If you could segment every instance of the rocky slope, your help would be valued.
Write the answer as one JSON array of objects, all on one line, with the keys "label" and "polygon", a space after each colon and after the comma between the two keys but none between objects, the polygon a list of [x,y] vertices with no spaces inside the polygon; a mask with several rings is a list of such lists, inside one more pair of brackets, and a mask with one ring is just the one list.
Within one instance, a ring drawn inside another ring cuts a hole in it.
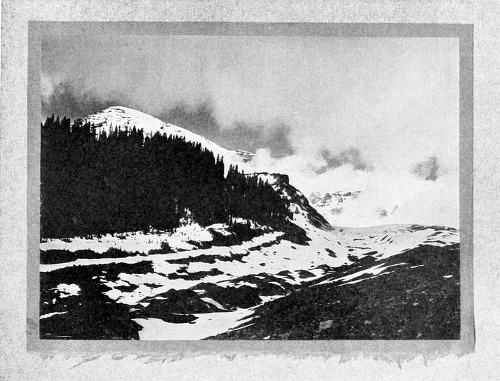
[{"label": "rocky slope", "polygon": [[[133,232],[96,236],[44,239],[41,243],[40,337],[47,339],[142,339],[146,340],[191,339],[302,339],[403,338],[407,339],[456,338],[459,331],[459,234],[457,230],[439,226],[388,225],[365,228],[333,227],[316,209],[302,193],[290,184],[285,174],[258,173],[283,197],[290,201],[292,215],[280,230],[239,218],[231,225],[220,223],[202,227],[195,221],[187,220],[174,231]],[[122,107],[114,107],[87,118],[99,128],[142,128],[147,133],[161,132],[184,136],[223,156],[228,163],[239,164],[251,173],[251,154],[227,150],[182,128],[166,124],[145,114]]]}]

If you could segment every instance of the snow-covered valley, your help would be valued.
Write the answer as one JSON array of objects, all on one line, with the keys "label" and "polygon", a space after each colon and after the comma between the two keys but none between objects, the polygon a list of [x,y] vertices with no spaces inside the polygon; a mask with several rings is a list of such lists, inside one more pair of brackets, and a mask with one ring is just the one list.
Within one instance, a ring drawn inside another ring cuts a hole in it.
[{"label": "snow-covered valley", "polygon": [[[273,226],[240,217],[230,218],[231,223],[200,224],[187,213],[178,227],[167,230],[150,229],[59,238],[43,238],[40,244],[40,335],[47,339],[127,339],[160,340],[238,339],[426,338],[435,337],[454,338],[457,334],[459,279],[459,232],[455,228],[406,224],[348,228],[329,223],[331,209],[341,209],[344,204],[358,197],[359,193],[305,196],[290,183],[287,174],[260,172],[253,175],[270,186],[288,205],[290,216]],[[202,137],[182,128],[167,124],[140,112],[122,107],[113,107],[87,118],[96,128],[97,135],[101,130],[141,128],[145,134],[164,133],[183,137],[224,158],[226,163],[237,164],[248,174],[254,173],[251,153],[227,150]],[[427,313],[435,308],[446,312],[431,315],[436,326],[428,331],[416,323],[417,313]],[[381,318],[397,313],[400,319],[389,333]]]},{"label": "snow-covered valley", "polygon": [[[67,262],[40,265],[42,279],[57,274],[55,279],[68,278],[73,271],[88,272],[88,277],[72,282],[73,288],[84,290],[89,287],[102,287],[103,296],[126,307],[134,315],[130,319],[140,325],[139,337],[145,339],[199,339],[223,333],[242,324],[255,308],[275,299],[289,295],[305,285],[318,286],[324,284],[350,284],[363,281],[367,277],[383,277],[394,265],[386,265],[387,260],[421,245],[439,247],[450,246],[459,243],[458,231],[431,227],[397,225],[358,229],[337,229],[326,231],[311,226],[307,228],[308,242],[295,243],[283,238],[283,232],[268,232],[235,246],[215,246],[199,249],[180,248],[177,252],[151,254],[143,253],[110,259],[103,251],[100,258],[83,259]],[[70,301],[84,297],[81,293],[65,294],[60,291],[62,282],[41,293],[46,296],[41,305],[44,324],[56,323],[67,318],[66,309],[71,307]],[[103,241],[75,239],[75,244],[54,239],[40,245],[47,258],[54,250],[76,250],[102,248]],[[113,240],[117,237],[107,237],[106,244],[122,249],[139,247],[141,242],[152,242],[156,234],[135,233]],[[185,298],[171,309],[169,317],[156,305],[166,304],[173,299]],[[187,234],[191,245],[211,242],[200,233],[196,242]],[[335,274],[342,267],[348,275]],[[152,304],[156,313],[147,310]],[[179,238],[173,232],[172,241]]]}]

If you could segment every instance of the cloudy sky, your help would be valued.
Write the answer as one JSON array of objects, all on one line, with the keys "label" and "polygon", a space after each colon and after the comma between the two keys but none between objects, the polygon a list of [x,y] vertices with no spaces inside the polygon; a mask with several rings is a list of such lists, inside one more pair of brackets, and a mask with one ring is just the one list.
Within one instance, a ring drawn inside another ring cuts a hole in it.
[{"label": "cloudy sky", "polygon": [[401,203],[412,204],[424,197],[431,204],[423,214],[428,216],[432,208],[433,221],[456,225],[458,220],[458,156],[459,122],[458,90],[459,80],[458,40],[451,38],[334,38],[328,37],[124,36],[101,39],[55,38],[44,40],[42,47],[42,110],[45,116],[53,113],[80,117],[108,106],[118,104],[134,108],[195,131],[228,148],[237,148],[258,152],[257,160],[263,167],[287,172],[306,195],[317,189],[325,191],[358,188],[365,191],[367,208],[390,190]]}]

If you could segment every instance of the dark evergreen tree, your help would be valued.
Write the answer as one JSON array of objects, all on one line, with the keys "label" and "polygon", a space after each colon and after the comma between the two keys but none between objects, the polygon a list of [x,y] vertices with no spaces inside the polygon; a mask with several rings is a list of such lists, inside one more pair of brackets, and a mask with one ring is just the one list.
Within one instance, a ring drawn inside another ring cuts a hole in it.
[{"label": "dark evergreen tree", "polygon": [[182,218],[189,214],[193,220],[204,226],[219,222],[231,223],[238,217],[281,228],[290,214],[288,201],[280,197],[270,185],[254,176],[247,176],[235,166],[230,165],[226,177],[223,160],[202,147],[200,143],[186,142],[184,138],[157,133],[152,136],[144,136],[143,131],[135,128],[124,130],[116,129],[96,134],[94,127],[79,120],[72,122],[66,118],[61,119],[51,116],[41,127],[41,236],[46,238],[77,236],[154,229],[167,230],[178,227]]}]

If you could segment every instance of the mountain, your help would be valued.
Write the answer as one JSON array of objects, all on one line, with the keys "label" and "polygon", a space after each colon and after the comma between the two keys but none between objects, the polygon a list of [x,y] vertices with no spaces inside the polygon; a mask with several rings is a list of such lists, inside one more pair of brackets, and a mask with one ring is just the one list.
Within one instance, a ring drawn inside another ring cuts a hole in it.
[{"label": "mountain", "polygon": [[284,198],[290,202],[290,210],[293,214],[293,219],[294,223],[307,229],[309,224],[317,228],[325,230],[331,230],[332,228],[325,218],[314,208],[311,205],[306,197],[297,189],[289,183],[289,178],[287,175],[279,174],[272,174],[265,172],[256,174],[263,180],[266,181]]},{"label": "mountain", "polygon": [[[314,206],[342,205],[360,194],[352,193],[306,196],[291,184],[286,174],[252,172],[251,154],[225,149],[202,137],[179,127],[164,123],[141,112],[121,107],[113,107],[87,118],[96,128],[96,132],[139,129],[147,136],[158,132],[182,138],[224,158],[226,188],[237,205],[245,205],[250,184],[267,184],[273,191],[260,193],[263,201],[252,209],[267,209],[277,195],[289,209],[267,223],[237,214],[217,222],[202,222],[193,211],[184,212],[176,228],[112,232],[82,236],[44,237],[40,244],[40,336],[46,339],[140,339],[145,340],[198,339],[451,339],[459,336],[459,231],[448,227],[411,225],[384,225],[366,228],[347,228],[333,225]],[[204,182],[198,182],[194,194],[200,198],[212,191],[204,188]],[[158,140],[162,152],[180,141]],[[123,145],[117,152],[130,146],[130,140],[118,138],[113,144]],[[187,168],[194,166],[198,156],[185,157]],[[91,148],[85,160],[102,160]],[[248,216],[261,215],[240,207],[237,211]],[[232,166],[237,164],[246,170],[244,174],[237,174]],[[126,174],[133,177],[138,175],[132,166]],[[165,161],[164,166],[174,166],[173,161]]]},{"label": "mountain", "polygon": [[114,106],[97,113],[89,116],[84,120],[96,127],[96,132],[99,133],[103,130],[108,132],[113,129],[117,128],[122,130],[135,128],[143,130],[145,135],[153,135],[157,133],[173,136],[183,137],[188,142],[200,143],[203,147],[212,152],[217,156],[223,157],[226,163],[237,164],[243,169],[248,168],[252,158],[254,154],[240,150],[228,150],[201,136],[185,129],[162,121],[142,112],[129,108],[121,106]]},{"label": "mountain", "polygon": [[321,192],[313,192],[309,197],[313,205],[319,208],[340,206],[347,200],[352,199],[356,199],[360,195],[361,191],[355,191],[353,192],[341,192],[327,193],[321,194]]},{"label": "mountain", "polygon": [[400,206],[396,200],[387,199],[381,200],[371,200],[365,192],[358,190],[353,191],[319,192],[312,192],[308,198],[312,206],[332,225],[358,227],[399,223],[400,217],[398,214],[400,211]]},{"label": "mountain", "polygon": [[229,151],[202,137],[180,128],[165,124],[140,112],[121,108],[112,108],[81,121],[49,117],[41,127],[42,146],[41,165],[41,236],[47,238],[126,232],[137,230],[147,231],[153,229],[165,230],[177,228],[186,217],[204,226],[216,223],[231,223],[236,218],[250,219],[261,224],[277,227],[288,223],[287,219],[291,214],[288,207],[289,201],[278,194],[269,184],[248,172],[242,172],[249,156],[235,151]]},{"label": "mountain", "polygon": [[324,215],[329,217],[341,214],[344,212],[344,203],[347,201],[356,199],[361,193],[361,191],[356,191],[352,192],[335,192],[331,193],[327,192],[322,194],[321,192],[314,192],[310,194],[309,199],[312,205],[319,211]]}]

